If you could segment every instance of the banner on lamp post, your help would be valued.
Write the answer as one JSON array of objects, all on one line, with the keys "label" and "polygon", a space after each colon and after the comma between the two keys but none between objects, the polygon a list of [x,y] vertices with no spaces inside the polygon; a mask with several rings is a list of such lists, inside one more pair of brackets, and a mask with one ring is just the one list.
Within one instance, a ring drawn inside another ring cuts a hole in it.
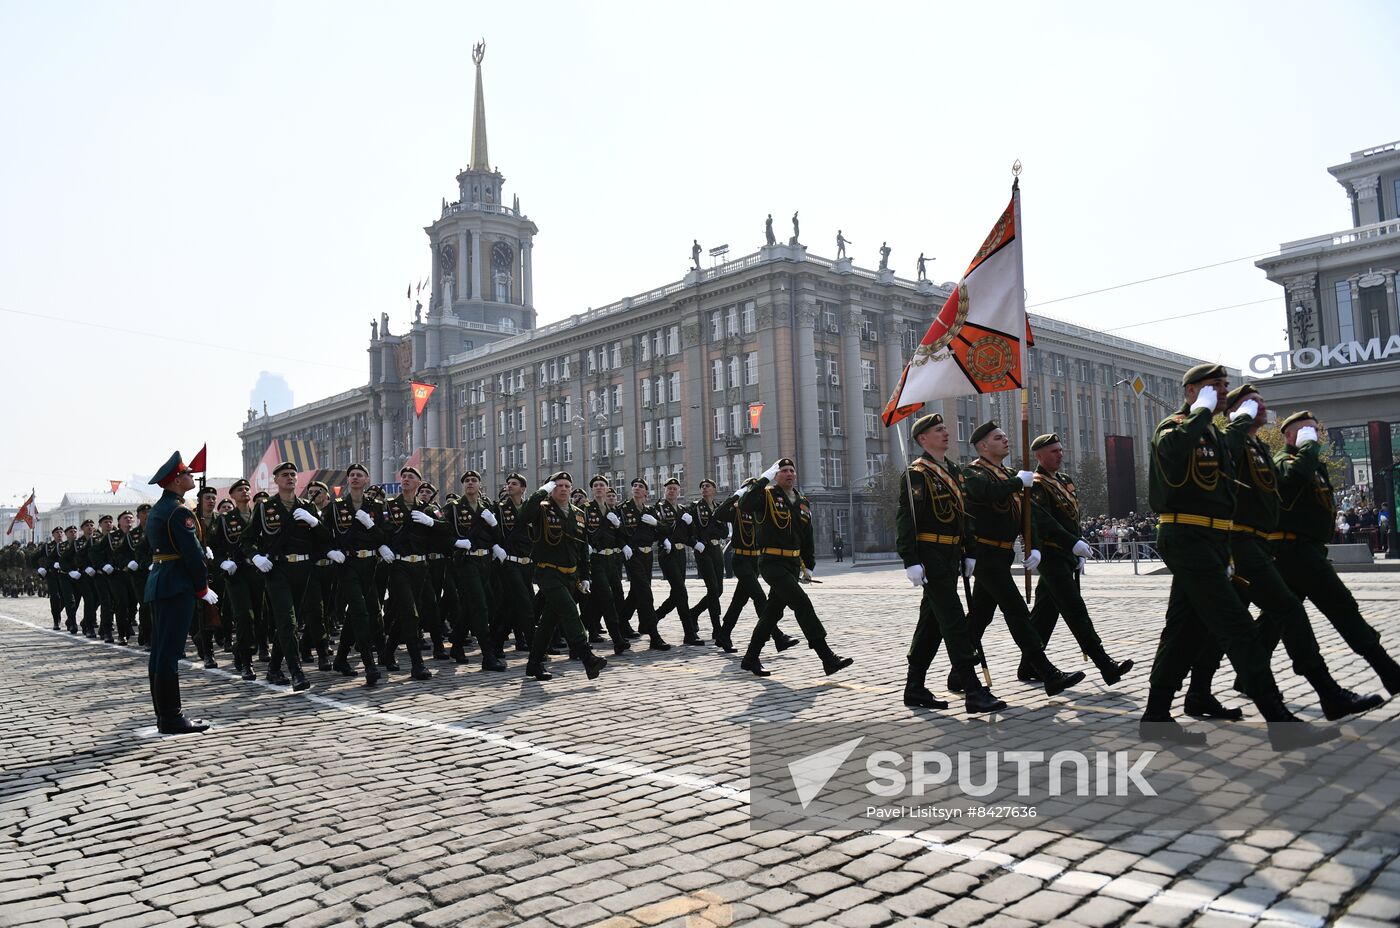
[{"label": "banner on lamp post", "polygon": [[416,417],[421,417],[425,407],[430,397],[435,389],[435,385],[418,382],[411,382],[412,393]]}]

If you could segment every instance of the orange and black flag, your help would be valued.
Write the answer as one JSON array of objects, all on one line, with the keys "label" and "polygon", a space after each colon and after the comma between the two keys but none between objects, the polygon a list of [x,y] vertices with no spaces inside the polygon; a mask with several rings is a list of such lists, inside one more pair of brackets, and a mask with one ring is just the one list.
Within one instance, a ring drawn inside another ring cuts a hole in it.
[{"label": "orange and black flag", "polygon": [[430,397],[435,389],[435,385],[421,382],[411,382],[411,389],[414,402],[415,412],[416,417],[421,417],[425,407]]}]

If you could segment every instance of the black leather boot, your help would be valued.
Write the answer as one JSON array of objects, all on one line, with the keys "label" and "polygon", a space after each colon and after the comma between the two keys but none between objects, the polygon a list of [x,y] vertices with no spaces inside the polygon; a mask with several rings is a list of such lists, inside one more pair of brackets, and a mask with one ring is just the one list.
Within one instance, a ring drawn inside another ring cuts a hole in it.
[{"label": "black leather boot", "polygon": [[282,660],[280,656],[274,660],[270,660],[265,679],[270,684],[282,686],[290,685],[291,681],[282,671]]},{"label": "black leather boot", "polygon": [[772,637],[775,645],[776,650],[780,653],[801,643],[802,638],[789,636],[780,629],[775,629]]},{"label": "black leather boot", "polygon": [[1222,705],[1214,695],[1208,692],[1201,692],[1188,689],[1184,701],[1184,710],[1187,715],[1195,718],[1228,721],[1241,721],[1245,715],[1240,708],[1228,708]]},{"label": "black leather boot", "polygon": [[959,673],[963,684],[965,703],[965,711],[971,714],[994,712],[1007,708],[1007,704],[993,695],[982,683],[974,666],[959,668]]},{"label": "black leather boot", "polygon": [[1119,682],[1134,666],[1134,660],[1119,662],[1113,661],[1100,644],[1096,653],[1088,655],[1100,673],[1106,685],[1113,685]]},{"label": "black leather boot", "polygon": [[1340,735],[1336,728],[1320,728],[1311,726],[1298,719],[1286,708],[1281,695],[1276,688],[1254,697],[1254,702],[1267,724],[1270,744],[1275,751],[1286,751],[1319,745],[1333,740]]},{"label": "black leather boot", "polygon": [[947,689],[952,693],[963,693],[964,691],[960,673],[956,668],[951,668],[947,680]]},{"label": "black leather boot", "polygon": [[1022,682],[1042,682],[1039,673],[1024,656],[1018,665],[1017,679]]},{"label": "black leather boot", "polygon": [[372,687],[376,685],[380,678],[380,674],[376,664],[373,648],[366,648],[361,650],[361,654],[365,675],[365,686]]},{"label": "black leather boot", "polygon": [[809,646],[815,651],[822,661],[824,673],[829,676],[834,674],[844,668],[850,666],[853,662],[853,658],[843,658],[833,652],[826,640],[813,640]]},{"label": "black leather boot", "polygon": [[424,665],[421,640],[414,643],[409,649],[409,654],[411,662],[411,678],[419,681],[431,679],[434,674]]},{"label": "black leather boot", "polygon": [[1055,667],[1043,652],[1038,652],[1028,656],[1028,660],[1032,663],[1044,684],[1046,695],[1052,697],[1058,695],[1070,686],[1076,685],[1084,680],[1085,675],[1082,671],[1078,671],[1066,673]]},{"label": "black leather boot", "polygon": [[328,672],[333,670],[333,666],[329,654],[329,649],[326,643],[323,641],[315,645],[318,670],[324,672]]},{"label": "black leather boot", "polygon": [[1360,714],[1382,705],[1386,701],[1378,694],[1363,696],[1342,688],[1325,668],[1305,675],[1318,694],[1325,718],[1330,721],[1336,721],[1350,715]]},{"label": "black leather boot", "polygon": [[187,719],[182,713],[177,674],[158,674],[153,676],[152,684],[158,707],[157,729],[161,734],[177,734],[200,733],[208,729],[208,724],[202,720]]},{"label": "black leather boot", "polygon": [[1145,741],[1203,747],[1208,744],[1204,733],[1189,730],[1184,728],[1171,717],[1171,708],[1175,694],[1175,689],[1160,687],[1152,687],[1149,691],[1147,705],[1139,725],[1140,738]]},{"label": "black leather boot", "polygon": [[761,677],[771,676],[771,672],[762,665],[760,658],[762,647],[762,642],[755,643],[751,642],[741,662],[741,668]]},{"label": "black leather boot", "polygon": [[304,691],[310,688],[311,685],[304,673],[297,658],[294,656],[287,659],[288,671],[291,679],[292,691],[297,692]]},{"label": "black leather boot", "polygon": [[537,661],[532,657],[527,663],[525,671],[527,677],[531,677],[540,681],[546,681],[552,679],[552,675],[545,667],[543,661]]},{"label": "black leather boot", "polygon": [[396,647],[390,646],[386,646],[380,656],[380,665],[386,672],[397,672],[401,669],[395,658]]},{"label": "black leather boot", "polygon": [[590,649],[586,648],[582,651],[581,658],[588,680],[596,679],[607,663],[607,659],[594,653]]},{"label": "black leather boot", "polygon": [[940,709],[948,709],[948,702],[936,699],[926,685],[926,671],[917,669],[911,662],[906,675],[906,681],[903,694],[903,701],[904,705],[917,708]]}]

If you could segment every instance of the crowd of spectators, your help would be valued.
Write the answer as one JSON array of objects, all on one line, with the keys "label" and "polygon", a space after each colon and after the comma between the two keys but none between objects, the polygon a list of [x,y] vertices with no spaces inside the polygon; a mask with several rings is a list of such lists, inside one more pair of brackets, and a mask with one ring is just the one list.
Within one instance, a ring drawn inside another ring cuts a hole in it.
[{"label": "crowd of spectators", "polygon": [[[1133,542],[1154,543],[1157,536],[1158,516],[1153,513],[1138,514],[1130,511],[1126,517],[1116,519],[1101,515],[1085,518],[1082,522],[1082,530],[1085,538],[1096,550],[1096,555],[1102,559],[1112,559],[1129,558],[1133,556]],[[1145,548],[1139,547],[1138,557],[1154,557],[1151,547]]]},{"label": "crowd of spectators", "polygon": [[1339,509],[1334,543],[1369,544],[1374,552],[1385,552],[1393,516],[1388,505],[1383,503],[1378,509],[1368,500],[1360,500]]}]

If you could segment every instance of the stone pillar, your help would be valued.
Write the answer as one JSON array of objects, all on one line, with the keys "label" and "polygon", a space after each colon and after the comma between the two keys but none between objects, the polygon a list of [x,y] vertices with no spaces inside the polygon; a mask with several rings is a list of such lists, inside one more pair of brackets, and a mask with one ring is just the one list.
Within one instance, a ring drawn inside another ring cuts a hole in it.
[{"label": "stone pillar", "polygon": [[[455,282],[454,299],[465,299],[474,297],[474,290],[470,284],[467,259],[468,255],[468,232],[464,230],[458,232],[457,241],[457,260],[454,275]],[[447,307],[446,311],[452,311],[451,307]]]},{"label": "stone pillar", "polygon": [[685,465],[686,485],[682,489],[685,494],[698,493],[698,481],[707,477],[714,479],[711,469],[710,444],[707,428],[711,409],[710,398],[713,394],[707,389],[709,372],[702,362],[702,318],[697,300],[688,317],[683,319],[679,327],[680,348],[685,367],[684,388],[681,407],[683,411],[683,460]]},{"label": "stone pillar", "polygon": [[[779,321],[786,321],[787,309],[786,303],[774,302],[779,299],[779,294],[766,294],[756,301],[756,312],[759,340],[759,399],[764,405],[760,418],[760,437],[745,439],[739,452],[726,447],[726,453],[732,458],[735,453],[745,454],[744,473],[733,476],[733,484],[737,489],[743,478],[754,475],[747,473],[747,454],[757,450],[763,460],[775,459],[785,454],[779,448],[779,421],[783,413],[780,403],[780,381],[790,375],[777,364],[778,351],[777,332]],[[741,423],[741,428],[747,425],[746,417]],[[747,408],[742,415],[747,417]]]},{"label": "stone pillar", "polygon": [[[1387,299],[1387,307],[1390,323],[1388,328],[1391,335],[1400,334],[1400,305],[1397,301],[1396,278],[1397,271],[1384,268],[1381,272],[1384,276]],[[1382,344],[1382,350],[1386,347]]]},{"label": "stone pillar", "polygon": [[441,342],[442,338],[440,319],[430,316],[426,336],[426,367],[434,368],[441,364],[442,358]]},{"label": "stone pillar", "polygon": [[1379,174],[1374,174],[1364,177],[1356,178],[1351,181],[1351,186],[1355,200],[1358,227],[1380,222]]},{"label": "stone pillar", "polygon": [[394,441],[393,422],[388,410],[387,397],[381,397],[380,411],[381,415],[381,434],[380,449],[381,457],[378,463],[378,482],[390,482],[390,477],[397,465],[395,458],[393,445]]},{"label": "stone pillar", "polygon": [[[424,445],[424,420],[423,416],[414,415],[411,428],[411,433],[412,449],[407,449],[410,454]],[[411,406],[408,413],[412,414]]]},{"label": "stone pillar", "polygon": [[370,482],[376,482],[376,475],[381,471],[383,458],[383,444],[382,425],[379,408],[379,399],[372,397],[369,418],[369,449],[367,458],[364,462],[366,467],[370,470]]},{"label": "stone pillar", "polygon": [[489,290],[483,295],[482,290],[482,283],[485,278],[481,268],[481,234],[478,230],[471,233],[471,262],[468,297],[475,300],[483,300],[491,296]]},{"label": "stone pillar", "polygon": [[800,484],[805,487],[817,487],[816,479],[820,473],[821,439],[818,421],[818,406],[815,363],[814,324],[818,313],[816,303],[804,299],[796,305],[795,316],[793,362],[796,376],[797,420],[797,460]]},{"label": "stone pillar", "polygon": [[533,307],[533,290],[532,286],[533,268],[532,242],[527,239],[521,242],[521,258],[523,282],[523,295],[522,306]]},{"label": "stone pillar", "polygon": [[[861,333],[863,317],[857,296],[850,296],[842,316],[843,330],[841,336],[842,393],[844,442],[846,471],[843,476],[847,486],[855,486],[854,477],[865,473],[865,448],[864,395],[861,371]],[[853,511],[848,518],[853,520],[855,515]]]},{"label": "stone pillar", "polygon": [[[442,384],[434,391],[424,412],[425,427],[424,446],[432,448],[442,447],[441,436],[441,426],[445,411],[450,403],[450,386]],[[440,495],[444,496],[448,491],[440,488]]]},{"label": "stone pillar", "polygon": [[[1286,316],[1290,348],[1294,350],[1304,347],[1321,345],[1320,321],[1316,288],[1317,276],[1315,272],[1284,278],[1286,297]],[[1300,306],[1303,312],[1297,311]]]}]

